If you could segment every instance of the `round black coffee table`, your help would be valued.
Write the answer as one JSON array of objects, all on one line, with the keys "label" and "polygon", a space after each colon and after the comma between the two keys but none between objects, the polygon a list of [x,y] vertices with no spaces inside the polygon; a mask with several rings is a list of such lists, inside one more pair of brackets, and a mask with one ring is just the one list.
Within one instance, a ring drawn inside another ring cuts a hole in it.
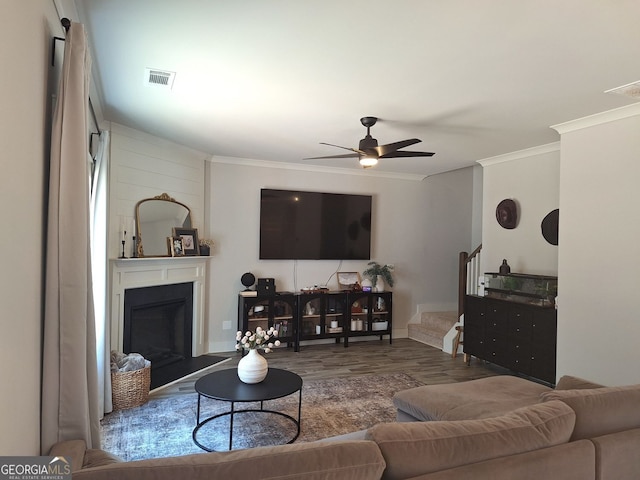
[{"label": "round black coffee table", "polygon": [[[300,433],[300,425],[303,381],[300,376],[290,371],[274,368],[269,368],[266,378],[262,382],[255,384],[245,384],[238,377],[236,368],[217,371],[204,376],[196,381],[195,389],[198,394],[197,415],[197,424],[193,431],[192,436],[194,443],[204,450],[209,451],[215,451],[200,443],[197,439],[197,434],[201,427],[215,419],[224,416],[230,416],[229,439],[229,450],[232,450],[233,438],[233,429],[234,415],[250,412],[261,412],[279,415],[292,421],[296,427],[296,435],[286,443],[293,443],[298,437]],[[296,419],[288,414],[264,408],[264,402],[287,396],[299,391],[298,412],[298,418]],[[230,402],[231,406],[230,411],[215,415],[200,421],[200,412],[201,400],[202,396],[213,399]],[[251,409],[235,410],[235,403],[260,401],[260,409]]]}]

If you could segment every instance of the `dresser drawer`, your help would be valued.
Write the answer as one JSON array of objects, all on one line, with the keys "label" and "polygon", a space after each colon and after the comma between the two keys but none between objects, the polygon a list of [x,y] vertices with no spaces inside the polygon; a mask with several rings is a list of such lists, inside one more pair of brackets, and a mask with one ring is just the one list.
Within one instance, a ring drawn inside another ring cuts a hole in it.
[{"label": "dresser drawer", "polygon": [[514,316],[509,317],[508,327],[507,331],[509,336],[524,341],[531,343],[532,339],[533,331],[533,327],[532,322],[530,316]]}]

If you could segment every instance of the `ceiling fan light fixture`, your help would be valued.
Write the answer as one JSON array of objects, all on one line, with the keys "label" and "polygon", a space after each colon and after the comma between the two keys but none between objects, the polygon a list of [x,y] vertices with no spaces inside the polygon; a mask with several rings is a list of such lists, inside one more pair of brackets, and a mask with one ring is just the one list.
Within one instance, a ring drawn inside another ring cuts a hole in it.
[{"label": "ceiling fan light fixture", "polygon": [[374,166],[378,163],[378,159],[376,156],[368,155],[364,155],[360,157],[359,161],[360,165],[364,168],[368,168]]},{"label": "ceiling fan light fixture", "polygon": [[378,145],[377,139],[373,138],[370,133],[370,128],[379,120],[375,117],[362,117],[361,122],[367,129],[366,136],[360,140],[358,148],[351,148],[324,142],[320,142],[321,144],[335,147],[352,152],[348,154],[313,157],[306,159],[321,159],[352,158],[357,157],[362,168],[370,168],[378,164],[379,158],[384,158],[429,157],[435,154],[431,152],[406,151],[401,149],[421,142],[421,140],[414,138],[398,141],[383,145]]}]

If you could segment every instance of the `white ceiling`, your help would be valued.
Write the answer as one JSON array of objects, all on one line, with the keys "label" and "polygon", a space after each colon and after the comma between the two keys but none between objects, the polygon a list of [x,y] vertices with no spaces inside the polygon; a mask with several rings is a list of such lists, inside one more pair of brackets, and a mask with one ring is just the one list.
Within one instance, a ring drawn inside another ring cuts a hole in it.
[{"label": "white ceiling", "polygon": [[[218,156],[358,169],[357,159],[301,160],[306,157],[348,153],[318,142],[355,147],[366,132],[359,120],[363,115],[381,118],[370,132],[382,144],[417,136],[422,142],[406,150],[435,151],[435,157],[382,159],[376,169],[382,171],[428,175],[468,166],[477,160],[557,141],[560,137],[549,126],[632,103],[637,100],[603,91],[640,80],[640,0],[152,0],[75,0],[81,21],[86,26],[92,51],[95,84],[104,118]],[[144,86],[145,67],[176,72],[174,85],[170,91]]]}]

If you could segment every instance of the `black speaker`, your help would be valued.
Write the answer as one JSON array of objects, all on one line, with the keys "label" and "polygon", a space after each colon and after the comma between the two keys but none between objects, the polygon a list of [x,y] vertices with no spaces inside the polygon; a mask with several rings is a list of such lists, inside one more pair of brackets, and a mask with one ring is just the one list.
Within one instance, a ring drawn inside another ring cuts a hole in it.
[{"label": "black speaker", "polygon": [[275,282],[274,278],[259,278],[257,285],[257,291],[259,296],[268,296],[275,295]]},{"label": "black speaker", "polygon": [[252,273],[249,272],[245,273],[241,276],[241,284],[247,288],[244,290],[250,290],[250,287],[254,285],[256,280],[254,275]]}]

